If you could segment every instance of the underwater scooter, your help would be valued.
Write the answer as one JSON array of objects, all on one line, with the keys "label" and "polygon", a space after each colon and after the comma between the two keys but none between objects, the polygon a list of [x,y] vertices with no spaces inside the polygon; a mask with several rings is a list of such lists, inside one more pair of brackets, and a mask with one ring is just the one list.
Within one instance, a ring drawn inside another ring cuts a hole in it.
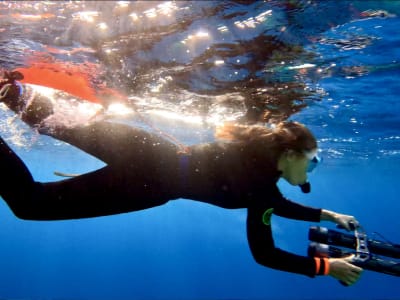
[{"label": "underwater scooter", "polygon": [[[354,254],[354,258],[352,259],[351,263],[364,269],[382,273],[394,276],[400,276],[400,245],[368,238],[364,230],[360,227],[354,229],[354,234],[345,233],[317,226],[312,226],[309,230],[309,239],[311,242],[308,248],[308,256],[313,257],[338,258]],[[399,260],[391,259],[392,257]],[[389,259],[384,257],[390,257]]]}]

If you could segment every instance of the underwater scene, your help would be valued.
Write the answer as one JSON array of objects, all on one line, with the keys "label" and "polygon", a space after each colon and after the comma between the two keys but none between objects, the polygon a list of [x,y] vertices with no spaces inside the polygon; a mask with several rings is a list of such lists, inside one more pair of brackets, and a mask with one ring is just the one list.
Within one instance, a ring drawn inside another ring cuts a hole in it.
[{"label": "underwater scene", "polygon": [[[150,209],[90,218],[40,221],[19,219],[0,196],[0,299],[196,299],[400,299],[400,205],[399,201],[400,133],[400,1],[294,0],[238,1],[0,1],[0,72],[4,78],[13,75],[21,96],[25,85],[50,99],[60,98],[50,122],[67,124],[71,126],[86,124],[99,119],[140,128],[160,136],[183,149],[192,145],[216,142],[215,131],[223,123],[272,127],[283,121],[295,121],[306,125],[317,138],[319,165],[308,177],[312,192],[307,193],[283,180],[279,180],[278,186],[283,196],[303,205],[335,211],[355,217],[362,227],[354,233],[344,231],[329,222],[305,222],[272,215],[271,226],[276,247],[303,256],[308,256],[310,226],[322,226],[346,235],[340,247],[348,248],[363,264],[367,259],[371,262],[354,285],[346,286],[330,276],[311,277],[262,266],[253,258],[246,233],[247,209],[228,209],[189,199],[174,199]],[[0,86],[0,135],[27,166],[36,182],[54,182],[102,168],[105,162],[24,122],[23,113],[16,113],[16,107],[5,103],[11,85]],[[10,175],[0,162],[2,181]],[[109,143],[101,146],[119,152]],[[340,243],[329,237],[324,243]],[[11,185],[18,191],[18,180]]]}]

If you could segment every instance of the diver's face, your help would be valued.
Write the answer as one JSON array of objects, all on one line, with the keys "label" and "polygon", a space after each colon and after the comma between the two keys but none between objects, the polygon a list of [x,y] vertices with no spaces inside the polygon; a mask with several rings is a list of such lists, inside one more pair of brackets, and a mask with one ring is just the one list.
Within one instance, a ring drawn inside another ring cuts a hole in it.
[{"label": "diver's face", "polygon": [[307,181],[307,171],[309,164],[309,159],[306,155],[298,153],[291,151],[286,151],[281,157],[278,164],[278,168],[282,173],[282,178],[283,178],[292,185],[296,185],[303,184]]}]

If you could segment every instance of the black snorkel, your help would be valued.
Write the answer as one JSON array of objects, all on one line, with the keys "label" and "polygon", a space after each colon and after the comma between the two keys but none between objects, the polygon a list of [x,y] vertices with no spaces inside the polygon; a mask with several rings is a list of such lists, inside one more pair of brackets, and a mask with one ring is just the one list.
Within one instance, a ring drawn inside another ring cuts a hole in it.
[{"label": "black snorkel", "polygon": [[311,191],[311,184],[309,182],[305,182],[305,183],[299,185],[300,188],[303,193],[310,193]]}]

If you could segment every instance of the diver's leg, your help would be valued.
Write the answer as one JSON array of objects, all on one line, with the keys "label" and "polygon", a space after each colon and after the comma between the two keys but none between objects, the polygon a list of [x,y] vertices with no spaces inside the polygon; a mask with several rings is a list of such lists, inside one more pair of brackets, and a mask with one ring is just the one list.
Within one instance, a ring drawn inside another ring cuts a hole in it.
[{"label": "diver's leg", "polygon": [[142,179],[139,173],[134,179],[134,176],[129,176],[123,171],[114,169],[109,166],[104,167],[104,168],[72,178],[55,182],[38,184],[36,204],[35,202],[26,212],[25,219],[44,220],[57,220],[86,218],[111,215],[141,210],[165,204],[171,198],[156,181]]},{"label": "diver's leg", "polygon": [[0,183],[0,194],[17,217],[32,220],[50,220],[73,219],[102,216],[140,210],[164,204],[171,198],[160,185],[160,180],[150,173],[146,180],[141,171],[133,172],[128,168],[114,169],[108,166],[92,172],[66,180],[48,183],[35,182],[26,166],[5,142],[0,137],[0,168],[4,176]]},{"label": "diver's leg", "polygon": [[104,162],[111,165],[122,164],[129,162],[142,162],[146,161],[150,153],[163,153],[165,156],[177,154],[179,148],[174,144],[156,135],[150,133],[138,128],[123,124],[104,121],[100,121],[89,125],[70,128],[55,128],[48,131],[40,132],[41,133],[66,142],[98,158]]},{"label": "diver's leg", "polygon": [[26,196],[31,194],[34,189],[35,185],[34,181],[30,172],[23,162],[6,143],[0,136],[0,170],[2,174],[2,178],[0,181],[0,194],[10,207],[16,206],[23,201]]}]

